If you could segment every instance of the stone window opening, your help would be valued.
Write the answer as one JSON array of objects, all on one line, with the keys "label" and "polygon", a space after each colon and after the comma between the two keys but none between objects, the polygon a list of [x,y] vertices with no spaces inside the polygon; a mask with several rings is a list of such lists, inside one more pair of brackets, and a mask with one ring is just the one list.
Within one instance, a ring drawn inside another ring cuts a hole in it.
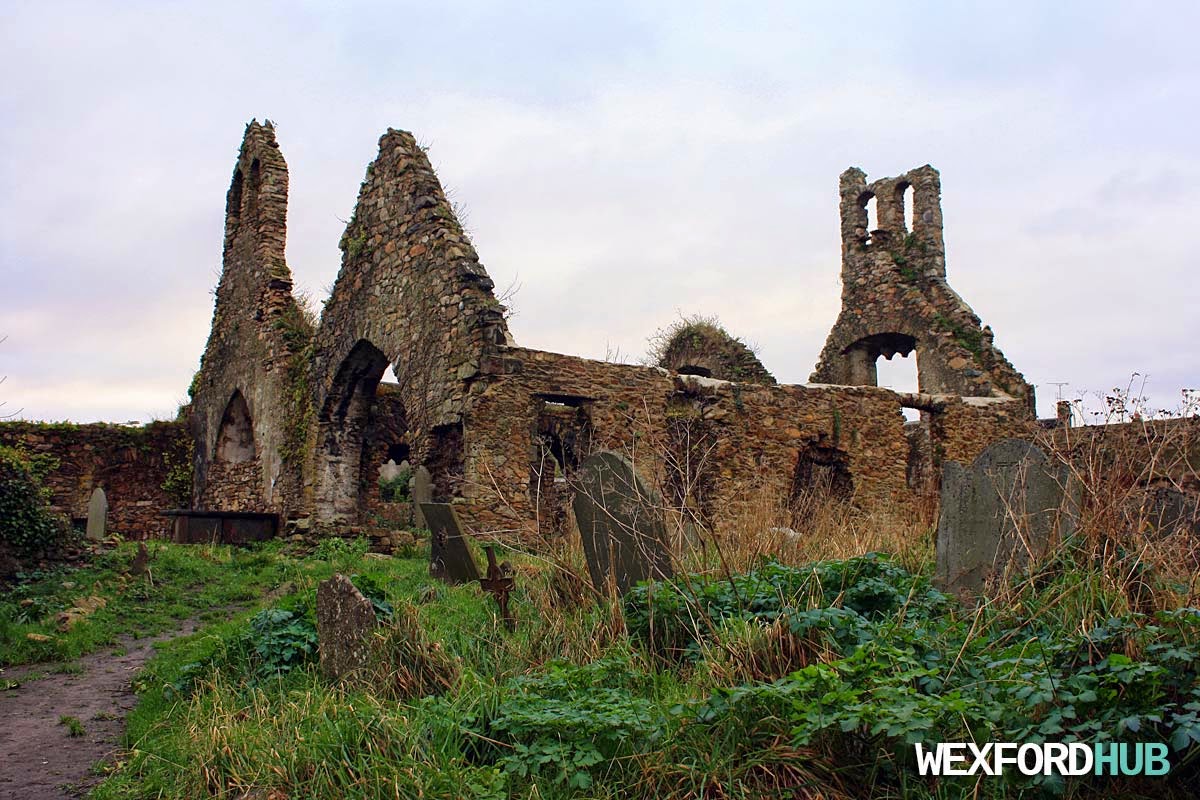
[{"label": "stone window opening", "polygon": [[837,448],[813,443],[798,455],[791,492],[791,504],[793,515],[793,529],[802,524],[823,506],[846,503],[852,499],[854,491],[853,481],[848,464],[848,454]]},{"label": "stone window opening", "polygon": [[569,523],[569,507],[572,497],[570,482],[572,475],[589,452],[592,433],[591,419],[586,398],[560,395],[535,397],[538,404],[530,466],[529,500],[536,510],[539,530],[545,535],[563,534]]},{"label": "stone window opening", "polygon": [[679,367],[677,371],[679,375],[691,375],[708,378],[712,377],[713,373],[711,369],[697,365],[687,364]]},{"label": "stone window opening", "polygon": [[[906,353],[896,352],[878,357],[876,361],[877,385],[900,394],[919,393],[918,351],[913,350]],[[920,410],[902,404],[901,412],[907,422],[918,422],[921,418]]]},{"label": "stone window opening", "polygon": [[868,246],[872,244],[874,235],[878,228],[877,204],[875,195],[871,192],[867,192],[860,199],[863,211],[864,223],[865,227],[860,235],[860,239],[863,245]]},{"label": "stone window opening", "polygon": [[409,461],[409,446],[401,442],[394,442],[388,446],[386,454],[387,460],[379,467],[377,484],[379,491],[380,500],[386,503],[406,503],[411,501],[409,482],[412,476],[412,467]]},{"label": "stone window opening", "polygon": [[908,233],[915,231],[915,224],[914,220],[915,210],[915,191],[911,184],[905,182],[901,182],[896,186],[897,201],[901,209],[901,217],[904,227],[904,232]]},{"label": "stone window opening", "polygon": [[255,460],[256,454],[252,420],[248,406],[240,390],[235,390],[225,410],[218,433],[215,461],[226,463],[247,463]]},{"label": "stone window opening", "polygon": [[[863,337],[845,349],[842,354],[847,359],[849,368],[848,385],[869,386],[880,386],[878,363],[879,357],[883,355],[888,362],[898,353],[903,359],[918,350],[915,337],[897,332],[888,332]],[[917,367],[918,380],[914,385],[912,391],[916,391],[919,384],[920,367],[918,355],[914,362]],[[902,371],[908,367],[899,367]]]}]

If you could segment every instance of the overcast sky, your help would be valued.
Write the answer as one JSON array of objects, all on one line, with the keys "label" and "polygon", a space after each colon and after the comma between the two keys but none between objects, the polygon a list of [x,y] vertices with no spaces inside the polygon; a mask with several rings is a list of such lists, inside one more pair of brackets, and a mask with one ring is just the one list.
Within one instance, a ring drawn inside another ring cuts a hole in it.
[{"label": "overcast sky", "polygon": [[[759,346],[763,363],[783,382],[805,382],[839,309],[838,174],[855,164],[873,180],[930,162],[942,172],[949,282],[996,332],[996,343],[1037,388],[1042,415],[1051,414],[1059,381],[1067,397],[1125,386],[1136,371],[1156,405],[1177,407],[1181,389],[1200,386],[1196,218],[1200,213],[1200,49],[1194,45],[1200,10],[1195,3],[996,3],[567,3],[68,3],[2,1],[0,16],[0,313],[0,410],[29,418],[121,421],[174,415],[205,345],[220,266],[224,199],[246,121],[272,119],[291,175],[287,257],[298,286],[323,299],[340,265],[337,244],[380,135],[389,126],[411,130],[424,144],[497,286],[519,284],[511,330],[522,346],[601,358],[613,351],[637,361],[654,331],[683,314],[717,315],[730,331]],[[908,389],[916,368],[883,371],[883,379]]]}]

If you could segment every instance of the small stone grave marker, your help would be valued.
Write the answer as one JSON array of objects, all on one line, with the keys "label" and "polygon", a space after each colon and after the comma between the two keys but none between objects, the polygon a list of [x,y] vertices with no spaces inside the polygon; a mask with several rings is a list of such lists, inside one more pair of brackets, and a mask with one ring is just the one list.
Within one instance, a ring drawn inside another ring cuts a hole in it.
[{"label": "small stone grave marker", "polygon": [[937,540],[937,584],[942,588],[965,596],[980,592],[989,576],[1044,554],[1056,535],[1061,538],[1073,531],[1079,500],[1079,486],[1072,480],[1066,465],[1054,464],[1037,445],[1018,439],[1004,439],[987,447],[969,468],[951,460],[944,463]]},{"label": "small stone grave marker", "polygon": [[372,604],[345,575],[338,574],[320,583],[317,590],[316,619],[320,668],[325,678],[339,680],[362,671],[368,666],[370,657],[370,636],[379,623]]},{"label": "small stone grave marker", "polygon": [[420,508],[431,533],[430,575],[452,585],[480,580],[479,570],[471,554],[459,520],[450,504],[438,503],[421,503]]},{"label": "small stone grave marker", "polygon": [[430,525],[424,516],[420,507],[424,504],[433,502],[432,475],[424,465],[419,465],[413,472],[410,481],[410,494],[413,505],[413,517],[415,527],[429,529]]},{"label": "small stone grave marker", "polygon": [[623,595],[638,582],[647,579],[669,579],[673,575],[662,515],[663,504],[659,495],[644,482],[629,461],[614,451],[596,453],[581,464],[575,476],[576,490],[572,505],[580,532],[593,584],[600,591],[606,591],[611,584]]},{"label": "small stone grave marker", "polygon": [[106,531],[108,504],[105,492],[102,487],[96,487],[91,494],[88,504],[86,532],[87,539],[93,541],[100,541],[104,539]]}]

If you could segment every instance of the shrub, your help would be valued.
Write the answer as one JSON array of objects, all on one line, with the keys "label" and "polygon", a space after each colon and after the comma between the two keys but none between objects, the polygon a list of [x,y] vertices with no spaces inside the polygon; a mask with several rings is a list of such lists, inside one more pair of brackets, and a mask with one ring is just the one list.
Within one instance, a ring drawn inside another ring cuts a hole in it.
[{"label": "shrub", "polygon": [[397,473],[390,479],[381,477],[378,482],[381,498],[384,502],[397,503],[405,503],[410,502],[409,485],[412,474],[411,468],[398,468]]},{"label": "shrub", "polygon": [[19,558],[30,559],[52,554],[66,542],[67,529],[63,521],[53,514],[48,503],[48,492],[43,485],[42,480],[53,464],[47,460],[29,456],[14,448],[0,446],[0,548],[7,547]]}]

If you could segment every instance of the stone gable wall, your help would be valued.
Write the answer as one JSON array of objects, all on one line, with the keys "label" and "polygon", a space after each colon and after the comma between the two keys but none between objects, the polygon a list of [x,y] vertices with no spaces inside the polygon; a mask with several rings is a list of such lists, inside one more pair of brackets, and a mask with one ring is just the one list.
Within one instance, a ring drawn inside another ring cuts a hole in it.
[{"label": "stone gable wall", "polygon": [[378,158],[368,167],[353,217],[342,239],[343,263],[317,332],[312,363],[313,401],[320,429],[316,438],[314,512],[330,518],[348,507],[346,493],[351,474],[356,476],[367,403],[357,396],[370,393],[389,363],[394,367],[415,460],[430,460],[447,427],[461,425],[466,396],[487,348],[511,342],[501,308],[492,291],[494,286],[453,213],[427,157],[409,132],[390,130],[381,138]]},{"label": "stone gable wall", "polygon": [[[306,397],[297,408],[295,385],[307,368],[302,358],[311,332],[292,295],[292,279],[284,259],[288,181],[288,173],[271,125],[252,122],[247,126],[227,198],[222,274],[218,285],[211,332],[192,391],[192,423],[195,442],[195,506],[218,510],[294,511],[302,494],[301,465]],[[249,408],[256,454],[250,468],[244,463],[217,465],[217,444],[223,419],[235,392],[241,392]]]}]

